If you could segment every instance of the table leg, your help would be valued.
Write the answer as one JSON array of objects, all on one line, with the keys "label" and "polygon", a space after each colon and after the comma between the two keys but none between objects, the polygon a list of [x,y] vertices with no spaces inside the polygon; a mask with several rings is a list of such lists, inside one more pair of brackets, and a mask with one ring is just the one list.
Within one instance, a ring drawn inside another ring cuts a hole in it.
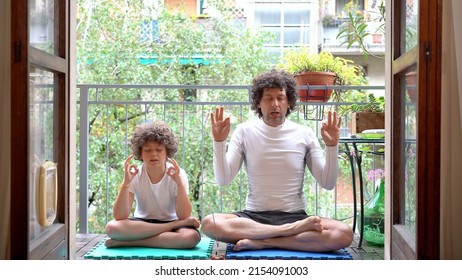
[{"label": "table leg", "polygon": [[360,219],[361,223],[360,228],[360,237],[358,247],[362,247],[364,228],[364,202],[363,185],[362,168],[361,170],[362,157],[359,151],[358,151],[356,143],[352,143],[355,151],[355,156],[357,164],[358,170],[359,182],[360,202]]},{"label": "table leg", "polygon": [[353,233],[355,232],[357,220],[357,209],[356,190],[356,182],[355,173],[354,160],[354,156],[350,151],[350,149],[348,143],[344,143],[346,149],[345,154],[348,156],[350,163],[352,178],[353,198],[353,225],[352,227]]}]

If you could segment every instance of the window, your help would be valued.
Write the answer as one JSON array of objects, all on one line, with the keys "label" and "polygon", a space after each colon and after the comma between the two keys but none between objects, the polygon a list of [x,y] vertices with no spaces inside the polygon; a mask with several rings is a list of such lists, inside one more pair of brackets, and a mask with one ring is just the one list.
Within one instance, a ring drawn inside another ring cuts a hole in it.
[{"label": "window", "polygon": [[158,21],[156,20],[151,20],[153,21],[148,21],[142,22],[141,27],[141,40],[144,41],[148,41],[159,42],[159,36]]},{"label": "window", "polygon": [[311,39],[311,23],[312,1],[308,0],[255,0],[252,6],[253,14],[253,27],[260,28],[275,35],[275,40],[266,43],[266,46],[280,56],[283,49],[295,45],[300,45],[307,46],[314,45]]}]

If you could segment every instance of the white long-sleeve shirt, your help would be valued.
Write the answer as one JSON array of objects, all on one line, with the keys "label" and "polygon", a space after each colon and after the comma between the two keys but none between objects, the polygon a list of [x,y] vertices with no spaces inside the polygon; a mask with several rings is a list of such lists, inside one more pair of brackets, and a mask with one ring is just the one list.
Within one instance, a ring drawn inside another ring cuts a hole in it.
[{"label": "white long-sleeve shirt", "polygon": [[214,171],[216,180],[220,186],[227,186],[234,178],[244,162],[248,178],[248,191],[246,201],[246,210],[259,211],[277,210],[291,212],[305,209],[306,205],[305,195],[303,191],[303,184],[305,165],[309,168],[314,177],[322,187],[329,190],[335,188],[338,172],[338,145],[331,147],[326,147],[326,152],[321,148],[318,140],[312,129],[287,120],[282,125],[275,127],[269,126],[261,120],[256,120],[241,124],[236,127],[226,151],[226,141],[218,142],[214,141]]}]

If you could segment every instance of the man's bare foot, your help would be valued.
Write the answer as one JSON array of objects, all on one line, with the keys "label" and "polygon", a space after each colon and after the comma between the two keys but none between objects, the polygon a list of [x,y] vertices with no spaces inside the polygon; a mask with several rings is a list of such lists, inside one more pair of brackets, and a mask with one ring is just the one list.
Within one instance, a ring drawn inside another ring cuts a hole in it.
[{"label": "man's bare foot", "polygon": [[291,233],[292,235],[308,231],[316,231],[321,232],[323,229],[321,222],[321,218],[317,216],[311,216],[307,218],[302,220],[297,221],[291,224],[294,226],[294,227]]},{"label": "man's bare foot", "polygon": [[255,250],[264,249],[265,247],[259,240],[243,239],[237,242],[233,248],[233,251],[251,250]]},{"label": "man's bare foot", "polygon": [[212,255],[211,258],[211,260],[224,260],[224,255],[222,254],[215,254],[217,255]]}]

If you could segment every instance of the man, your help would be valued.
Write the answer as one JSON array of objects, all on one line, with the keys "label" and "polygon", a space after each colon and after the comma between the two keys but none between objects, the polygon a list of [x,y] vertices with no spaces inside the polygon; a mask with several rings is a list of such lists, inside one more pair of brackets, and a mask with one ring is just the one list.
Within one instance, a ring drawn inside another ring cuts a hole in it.
[{"label": "man", "polygon": [[318,252],[335,250],[349,246],[353,239],[353,232],[349,226],[339,221],[315,216],[308,216],[305,211],[306,202],[303,187],[305,165],[309,168],[314,177],[323,188],[331,190],[335,187],[338,173],[338,144],[341,119],[337,117],[335,112],[329,112],[327,120],[322,126],[321,134],[326,146],[325,153],[321,148],[315,133],[312,129],[293,122],[285,118],[296,108],[297,94],[297,86],[293,76],[284,71],[272,70],[254,78],[251,96],[251,107],[260,119],[237,125],[226,152],[226,140],[230,131],[230,117],[224,118],[223,108],[218,108],[211,115],[214,155],[214,164],[215,178],[220,185],[225,186],[231,182],[241,167],[245,163],[248,179],[248,191],[245,210],[236,213],[210,214],[203,219],[202,230],[207,236],[220,241],[235,244],[234,250],[274,248]]}]

